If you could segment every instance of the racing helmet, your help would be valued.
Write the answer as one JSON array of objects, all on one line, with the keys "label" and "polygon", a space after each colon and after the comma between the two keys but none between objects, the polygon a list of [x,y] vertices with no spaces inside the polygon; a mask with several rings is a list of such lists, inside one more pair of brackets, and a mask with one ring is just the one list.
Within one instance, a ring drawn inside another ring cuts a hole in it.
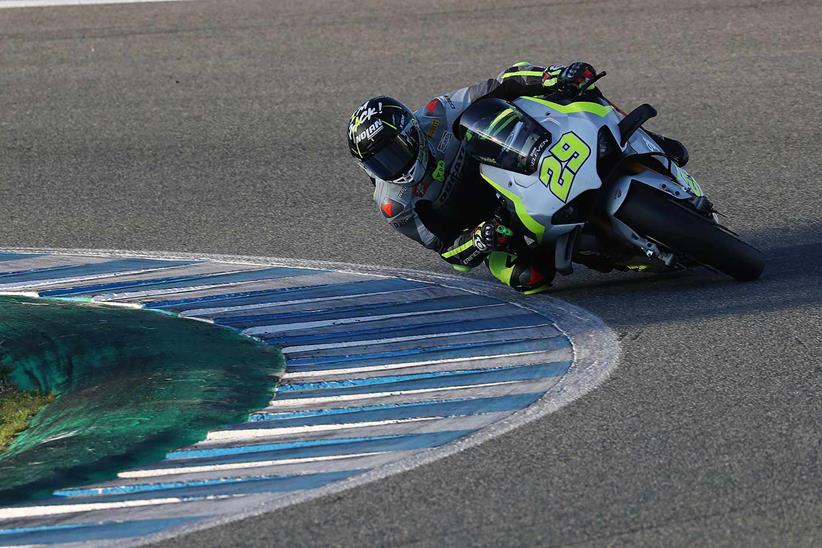
[{"label": "racing helmet", "polygon": [[420,130],[419,123],[409,108],[399,101],[391,97],[381,96],[370,99],[359,106],[352,116],[348,128],[348,141],[350,152],[362,168],[370,177],[402,185],[415,185],[423,180],[428,166],[428,146],[424,135]]}]

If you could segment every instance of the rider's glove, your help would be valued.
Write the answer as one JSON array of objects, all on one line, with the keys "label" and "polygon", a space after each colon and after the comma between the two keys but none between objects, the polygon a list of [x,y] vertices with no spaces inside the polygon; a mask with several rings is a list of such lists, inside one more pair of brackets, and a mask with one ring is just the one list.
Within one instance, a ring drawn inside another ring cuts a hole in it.
[{"label": "rider's glove", "polygon": [[590,64],[582,62],[574,62],[563,69],[557,77],[557,85],[566,89],[575,90],[579,89],[596,76],[594,68]]},{"label": "rider's glove", "polygon": [[512,245],[513,233],[509,228],[503,225],[496,219],[482,223],[473,230],[467,230],[460,234],[452,243],[441,250],[441,257],[447,262],[453,265],[457,270],[466,271],[481,264],[486,257],[494,251],[508,251]]},{"label": "rider's glove", "polygon": [[482,223],[475,228],[472,235],[474,245],[476,249],[483,252],[498,251],[508,251],[513,233],[511,229],[501,224],[495,220]]}]

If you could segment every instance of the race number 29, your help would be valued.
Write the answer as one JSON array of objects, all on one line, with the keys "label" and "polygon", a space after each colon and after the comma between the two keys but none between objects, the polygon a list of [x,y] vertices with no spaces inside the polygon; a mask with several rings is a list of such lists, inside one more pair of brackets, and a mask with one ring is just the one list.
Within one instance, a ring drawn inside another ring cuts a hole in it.
[{"label": "race number 29", "polygon": [[550,155],[545,157],[540,168],[540,179],[558,199],[566,203],[575,177],[580,168],[590,155],[590,148],[576,134],[570,132],[565,134],[549,149]]}]

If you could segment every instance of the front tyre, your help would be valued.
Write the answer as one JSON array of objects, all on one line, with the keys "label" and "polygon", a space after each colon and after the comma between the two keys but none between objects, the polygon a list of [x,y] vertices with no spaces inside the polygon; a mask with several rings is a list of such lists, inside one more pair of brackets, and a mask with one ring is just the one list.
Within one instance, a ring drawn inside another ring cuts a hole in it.
[{"label": "front tyre", "polygon": [[675,252],[686,255],[697,262],[718,270],[740,281],[751,281],[757,279],[764,269],[764,261],[761,253],[712,220],[679,203],[662,192],[642,183],[633,182],[624,202],[616,214],[618,218],[639,234],[663,244]]}]

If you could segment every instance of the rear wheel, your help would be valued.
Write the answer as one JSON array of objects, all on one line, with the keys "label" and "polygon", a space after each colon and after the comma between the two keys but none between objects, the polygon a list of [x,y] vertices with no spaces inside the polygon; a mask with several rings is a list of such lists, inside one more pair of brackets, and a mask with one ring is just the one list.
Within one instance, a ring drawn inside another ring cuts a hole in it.
[{"label": "rear wheel", "polygon": [[634,183],[616,216],[639,234],[656,241],[676,252],[683,254],[700,263],[720,271],[740,281],[749,281],[757,279],[764,269],[764,261],[760,252],[712,220],[670,198],[661,191],[640,183]]}]

